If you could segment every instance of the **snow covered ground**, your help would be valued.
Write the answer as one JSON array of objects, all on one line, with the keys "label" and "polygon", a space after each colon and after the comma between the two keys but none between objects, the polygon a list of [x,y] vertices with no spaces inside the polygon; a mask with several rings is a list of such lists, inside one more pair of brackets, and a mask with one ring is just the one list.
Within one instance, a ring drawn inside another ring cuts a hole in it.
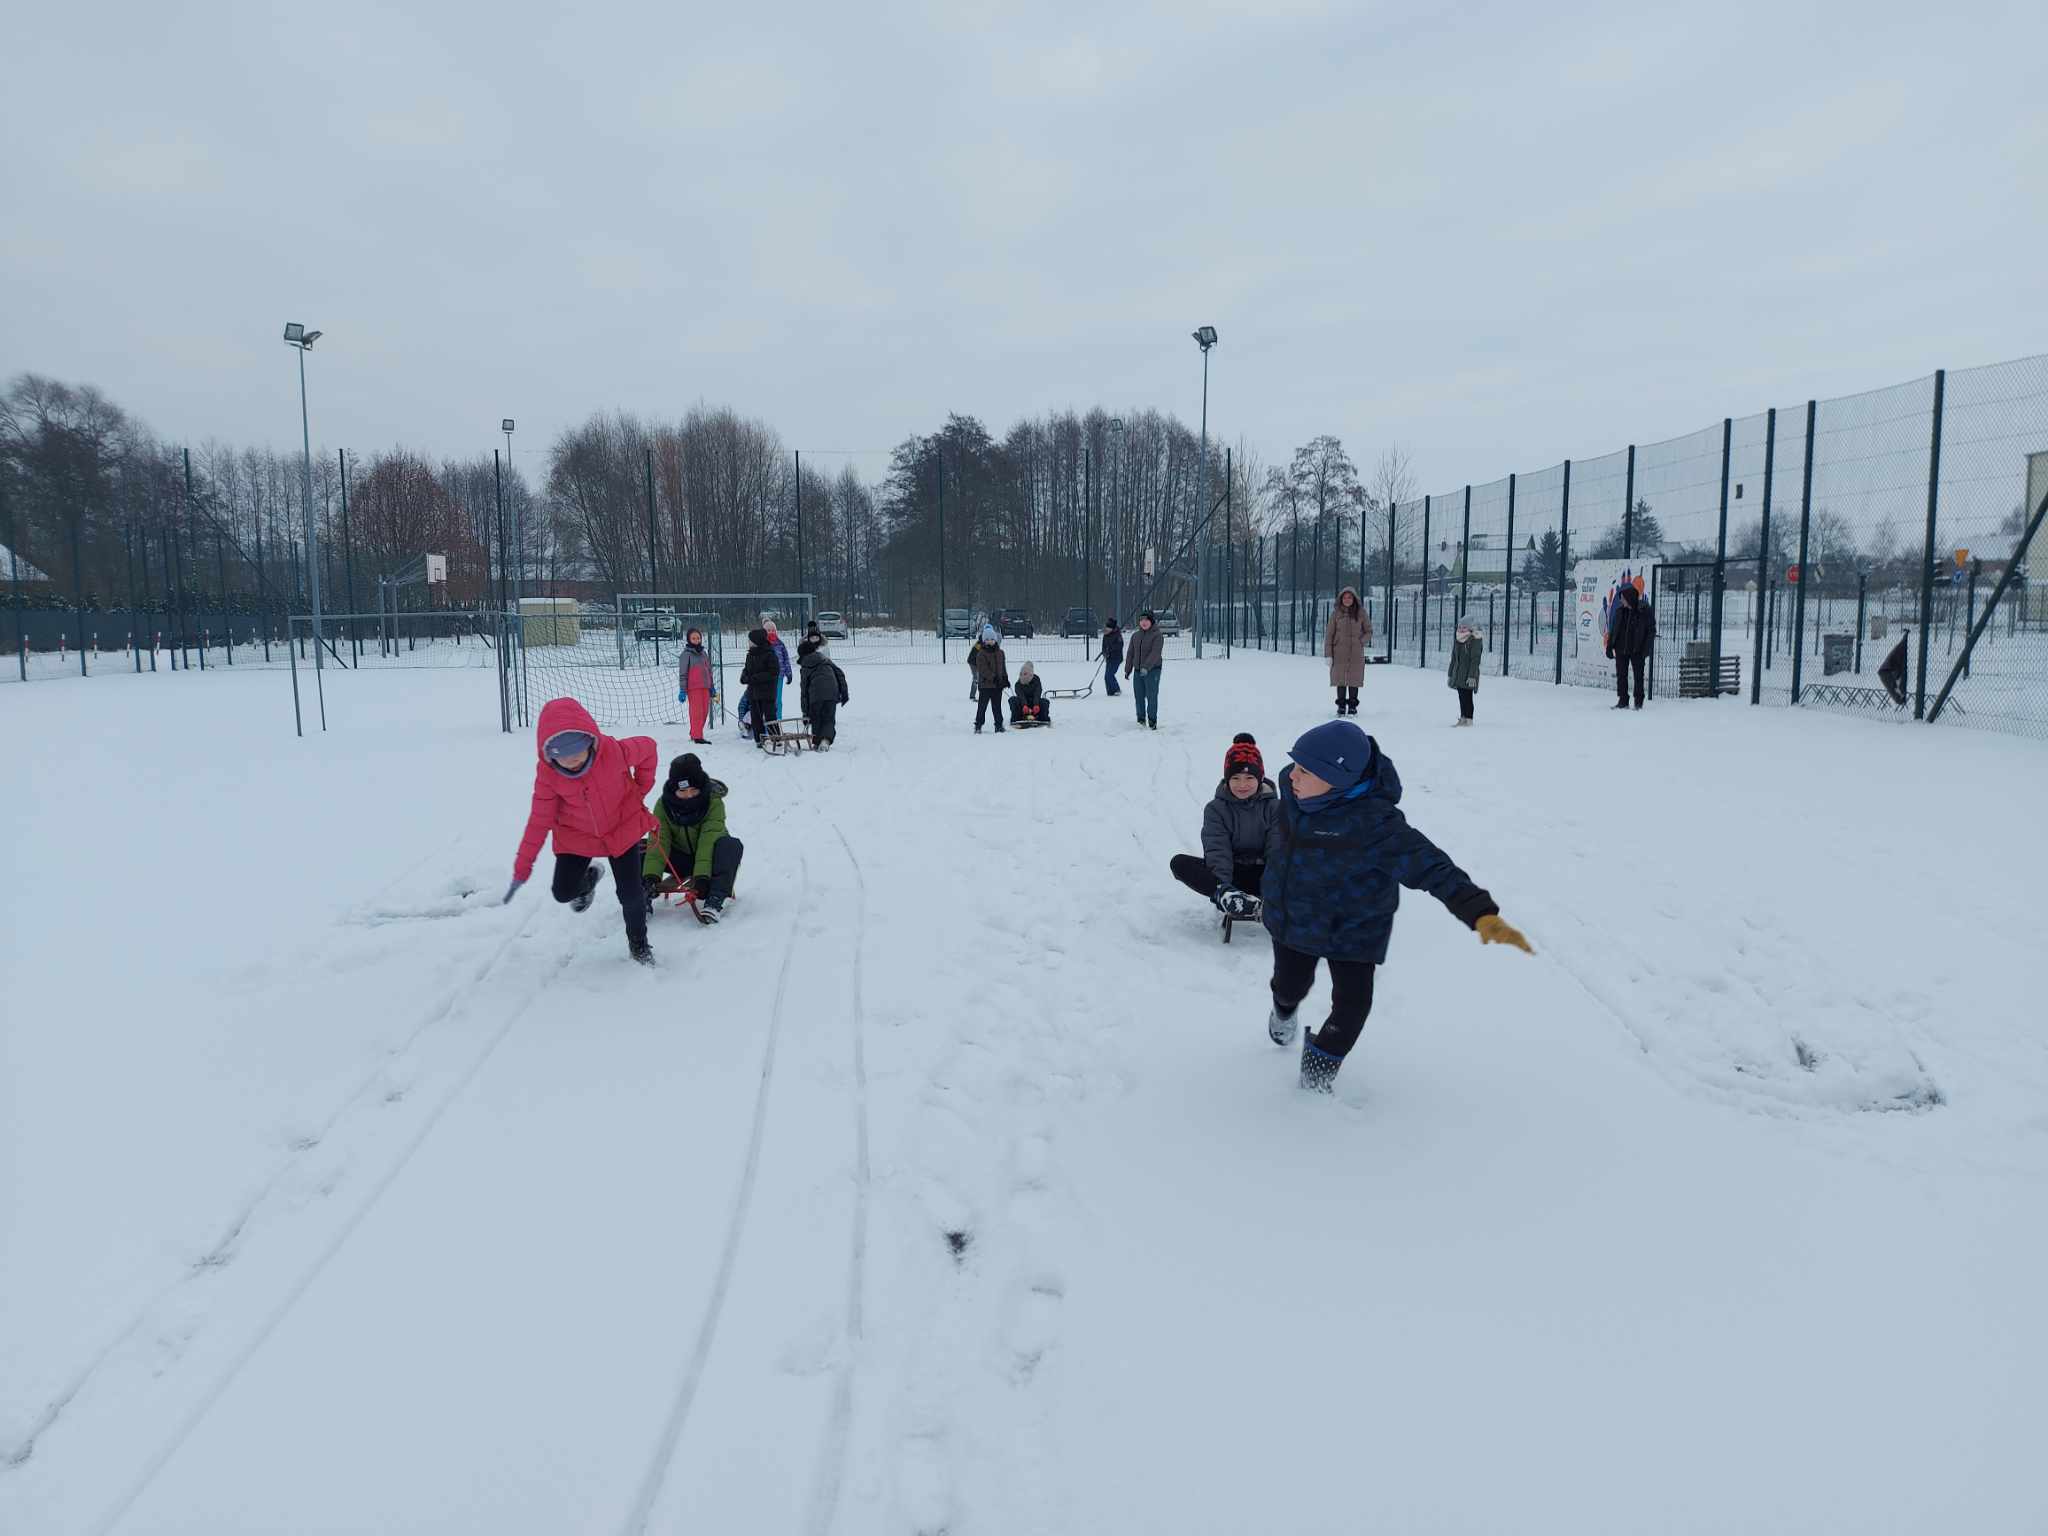
[{"label": "snow covered ground", "polygon": [[1491,889],[1539,955],[1485,950],[1431,900],[1408,898],[1366,1035],[1330,1102],[1305,1102],[1264,1031],[1267,942],[1253,929],[1229,945],[1165,867],[1195,836],[1232,731],[1254,730],[1272,766],[1329,699],[1316,661],[1244,654],[1168,667],[1157,736],[1101,694],[1061,706],[1054,731],[974,737],[953,669],[853,665],[837,754],[766,761],[723,731],[708,755],[747,851],[736,915],[713,931],[656,913],[657,971],[630,966],[609,889],[580,917],[531,888],[499,907],[531,777],[531,739],[501,737],[489,676],[461,670],[327,676],[330,733],[294,739],[284,678],[242,671],[15,688],[0,698],[11,876],[0,895],[0,1529],[9,1532],[448,1532],[2038,1531],[2048,1524],[2040,1383],[2048,1377],[2048,950],[2038,938],[2042,746],[1675,700],[1618,717],[1599,693],[1486,678],[1471,732],[1435,672],[1372,668],[1363,720],[1402,769],[1410,815]]}]

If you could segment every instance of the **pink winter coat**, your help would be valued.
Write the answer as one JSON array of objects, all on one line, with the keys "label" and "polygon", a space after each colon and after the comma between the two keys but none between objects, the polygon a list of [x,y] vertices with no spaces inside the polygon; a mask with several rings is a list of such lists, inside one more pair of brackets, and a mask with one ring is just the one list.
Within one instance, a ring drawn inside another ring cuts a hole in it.
[{"label": "pink winter coat", "polygon": [[[571,697],[549,700],[539,714],[536,739],[537,763],[529,816],[515,859],[514,878],[527,881],[546,836],[552,831],[556,853],[613,858],[626,852],[656,825],[644,802],[658,787],[658,750],[653,737],[614,738],[601,734],[587,709]],[[551,737],[563,731],[581,731],[593,737],[595,760],[582,775],[571,777],[548,763],[541,749]]]}]

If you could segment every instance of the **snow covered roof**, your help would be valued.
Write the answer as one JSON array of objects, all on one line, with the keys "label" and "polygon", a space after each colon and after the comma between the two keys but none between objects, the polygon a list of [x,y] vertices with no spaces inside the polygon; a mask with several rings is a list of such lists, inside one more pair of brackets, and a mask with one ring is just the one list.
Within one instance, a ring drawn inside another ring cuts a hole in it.
[{"label": "snow covered roof", "polygon": [[[0,544],[0,581],[12,580],[15,574],[14,556],[12,550],[4,544]],[[21,581],[50,581],[50,577],[25,559],[19,562],[18,576]]]}]

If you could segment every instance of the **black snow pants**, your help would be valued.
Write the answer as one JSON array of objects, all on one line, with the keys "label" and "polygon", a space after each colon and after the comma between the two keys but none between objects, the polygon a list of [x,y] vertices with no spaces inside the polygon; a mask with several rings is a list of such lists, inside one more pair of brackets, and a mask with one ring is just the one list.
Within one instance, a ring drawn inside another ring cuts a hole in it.
[{"label": "black snow pants", "polygon": [[[625,853],[608,859],[629,940],[637,944],[645,941],[647,934],[647,901],[642,876],[645,847],[637,843]],[[581,893],[586,876],[594,861],[591,856],[558,852],[550,891],[557,902],[570,903]]]},{"label": "black snow pants", "polygon": [[[1331,1009],[1314,1039],[1320,1049],[1342,1059],[1356,1044],[1372,1005],[1375,968],[1374,963],[1327,959],[1332,985]],[[1301,1004],[1312,986],[1319,958],[1287,947],[1277,942],[1273,943],[1274,968],[1270,987],[1275,1003],[1283,1013],[1290,1013]]]}]

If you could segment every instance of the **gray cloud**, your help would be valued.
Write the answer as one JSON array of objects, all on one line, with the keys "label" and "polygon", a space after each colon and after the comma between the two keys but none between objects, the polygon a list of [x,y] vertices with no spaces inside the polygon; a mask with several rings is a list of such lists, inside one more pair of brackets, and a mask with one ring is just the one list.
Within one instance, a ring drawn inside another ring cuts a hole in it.
[{"label": "gray cloud", "polygon": [[2048,228],[2048,126],[2030,70],[2048,42],[2040,5],[1737,7],[1665,14],[1622,6],[1055,5],[612,9],[357,6],[325,18],[277,9],[55,8],[27,23],[1,91],[0,366],[96,382],[167,435],[285,443],[296,437],[296,379],[277,331],[291,317],[327,330],[310,372],[317,439],[369,449],[400,441],[436,454],[488,450],[500,415],[520,418],[522,459],[593,408],[679,413],[699,399],[732,403],[810,449],[884,447],[961,409],[1000,430],[1021,413],[1091,402],[1199,412],[1195,323],[1216,323],[1211,425],[1275,458],[1319,431],[1342,434],[1362,460],[1401,439],[1429,489],[1686,431],[1726,414],[2048,348],[2040,251]]}]

